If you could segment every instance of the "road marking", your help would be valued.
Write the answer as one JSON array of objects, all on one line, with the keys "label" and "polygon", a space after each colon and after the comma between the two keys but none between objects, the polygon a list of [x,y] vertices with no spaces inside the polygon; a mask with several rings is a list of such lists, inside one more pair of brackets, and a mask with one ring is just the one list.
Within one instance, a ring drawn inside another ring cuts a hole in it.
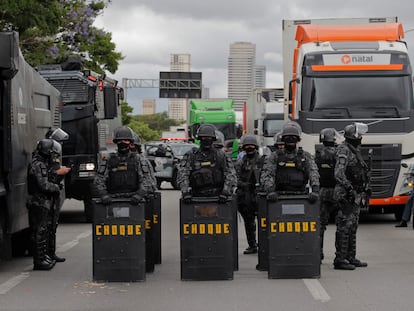
[{"label": "road marking", "polygon": [[6,294],[8,291],[16,286],[24,280],[29,277],[30,274],[27,272],[23,272],[18,275],[14,277],[11,278],[5,282],[1,284],[0,285],[0,294]]},{"label": "road marking", "polygon": [[60,253],[61,252],[65,252],[77,245],[79,242],[79,240],[89,237],[92,233],[91,231],[85,231],[77,236],[74,240],[67,242],[64,244],[58,247],[56,251]]},{"label": "road marking", "polygon": [[[4,295],[5,294],[10,290],[19,284],[31,275],[30,274],[29,272],[23,272],[18,275],[13,277],[1,284],[0,285],[0,295]],[[70,249],[77,245],[79,242],[79,240],[89,237],[92,233],[90,230],[82,233],[78,235],[75,239],[64,244],[57,249],[58,252],[65,252]],[[23,270],[29,270],[33,268],[33,266],[31,265],[27,267]]]},{"label": "road marking", "polygon": [[318,300],[322,302],[326,302],[330,300],[330,297],[326,291],[317,279],[303,279],[303,281],[315,300]]}]

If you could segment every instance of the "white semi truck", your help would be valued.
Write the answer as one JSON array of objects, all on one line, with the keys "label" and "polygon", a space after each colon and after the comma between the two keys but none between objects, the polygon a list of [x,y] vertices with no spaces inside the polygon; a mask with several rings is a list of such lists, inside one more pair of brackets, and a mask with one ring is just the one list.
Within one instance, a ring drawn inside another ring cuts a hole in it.
[{"label": "white semi truck", "polygon": [[274,135],[281,131],[282,126],[285,121],[285,113],[283,97],[283,88],[257,88],[252,91],[251,95],[246,103],[245,110],[245,125],[246,133],[258,135],[260,147],[274,146]]},{"label": "white semi truck", "polygon": [[302,144],[304,149],[313,154],[319,137],[319,132],[324,128],[334,128],[339,131],[352,122],[363,122],[369,126],[369,130],[363,139],[361,149],[363,155],[368,162],[368,150],[373,149],[371,187],[373,191],[368,210],[374,212],[394,212],[397,219],[401,217],[403,207],[407,200],[410,189],[407,185],[407,177],[414,165],[414,110],[412,72],[406,44],[403,40],[404,34],[402,24],[394,17],[380,18],[321,19],[303,20],[283,20],[284,99],[287,106],[289,119],[297,121],[303,129]]}]

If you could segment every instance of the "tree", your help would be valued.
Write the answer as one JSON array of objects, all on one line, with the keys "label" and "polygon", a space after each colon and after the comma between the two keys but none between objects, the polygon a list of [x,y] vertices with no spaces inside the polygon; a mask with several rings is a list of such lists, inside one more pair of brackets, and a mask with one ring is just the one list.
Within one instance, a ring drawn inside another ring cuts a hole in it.
[{"label": "tree", "polygon": [[138,134],[141,139],[142,143],[153,140],[159,140],[161,136],[159,131],[151,129],[148,125],[142,122],[133,120],[127,125],[132,129]]},{"label": "tree", "polygon": [[131,113],[133,112],[133,108],[131,106],[130,107],[126,101],[122,101],[124,102],[121,102],[121,106],[122,122],[123,125],[128,125],[131,121],[132,118]]},{"label": "tree", "polygon": [[133,116],[133,120],[140,121],[146,123],[150,128],[159,130],[160,131],[168,131],[170,128],[170,126],[176,126],[180,125],[184,122],[182,121],[178,121],[173,119],[169,119],[168,116],[167,112],[163,111],[165,112],[148,115],[137,115]]},{"label": "tree", "polygon": [[119,61],[124,58],[121,53],[115,51],[116,46],[112,41],[112,34],[92,25],[96,18],[110,4],[112,0],[93,0],[89,1],[79,0],[1,0],[0,5],[0,31],[15,31],[19,32],[20,47],[27,62],[35,67],[42,64],[62,63],[70,54],[77,54],[84,57],[84,66],[98,73],[110,72],[115,73],[118,68]]}]

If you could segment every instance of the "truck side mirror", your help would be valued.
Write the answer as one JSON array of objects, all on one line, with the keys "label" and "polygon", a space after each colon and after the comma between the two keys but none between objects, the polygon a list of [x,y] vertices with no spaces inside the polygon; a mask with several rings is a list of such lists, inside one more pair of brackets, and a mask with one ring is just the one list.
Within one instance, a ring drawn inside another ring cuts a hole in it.
[{"label": "truck side mirror", "polygon": [[6,32],[4,33],[0,33],[0,47],[1,45],[0,54],[0,77],[6,80],[10,80],[17,74],[19,66],[19,53],[18,32]]},{"label": "truck side mirror", "polygon": [[292,99],[293,94],[292,89],[293,82],[294,83],[300,84],[300,79],[298,78],[294,78],[296,79],[291,79],[293,80],[289,81],[289,101],[293,100]]},{"label": "truck side mirror", "polygon": [[109,87],[105,86],[103,89],[104,105],[104,119],[113,119],[118,116],[117,115],[118,98],[117,89],[113,87]]}]

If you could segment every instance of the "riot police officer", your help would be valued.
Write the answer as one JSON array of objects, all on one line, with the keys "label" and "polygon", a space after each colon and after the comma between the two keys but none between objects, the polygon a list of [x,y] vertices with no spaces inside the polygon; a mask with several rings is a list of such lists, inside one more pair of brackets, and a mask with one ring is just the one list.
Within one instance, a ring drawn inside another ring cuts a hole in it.
[{"label": "riot police officer", "polygon": [[49,216],[54,203],[54,196],[59,195],[61,188],[58,184],[49,180],[48,172],[51,168],[50,163],[52,156],[60,156],[61,147],[59,143],[51,139],[43,139],[38,142],[36,149],[33,153],[31,162],[28,168],[28,188],[29,198],[27,204],[29,211],[29,223],[31,228],[33,244],[33,256],[34,270],[48,270],[52,269],[56,261],[48,255],[48,243],[49,237],[48,228],[48,224],[50,220]]},{"label": "riot police officer", "polygon": [[274,135],[274,144],[272,152],[273,151],[274,151],[278,149],[284,149],[284,141],[283,143],[281,132],[279,132]]},{"label": "riot police officer", "polygon": [[220,131],[217,130],[215,131],[216,135],[216,139],[213,143],[213,147],[217,148],[218,149],[223,149],[224,147],[224,134]]},{"label": "riot police officer", "polygon": [[246,235],[248,243],[248,247],[244,252],[244,254],[250,254],[257,253],[256,232],[257,199],[257,187],[259,186],[260,170],[263,165],[263,159],[258,152],[258,141],[256,135],[246,134],[241,139],[242,148],[246,155],[236,162],[237,186],[237,198],[238,210],[244,221]]},{"label": "riot police officer", "polygon": [[337,207],[336,202],[333,198],[334,188],[336,183],[334,173],[336,161],[336,130],[333,128],[326,128],[320,131],[319,141],[323,144],[316,146],[315,155],[315,161],[318,167],[320,178],[320,232],[321,254],[321,260],[324,259],[323,247],[324,243],[324,234],[329,223],[330,216],[336,214]]},{"label": "riot police officer", "polygon": [[[68,140],[69,136],[66,132],[59,128],[52,128],[46,133],[45,138],[54,140],[54,147],[56,151],[52,153],[49,161],[48,180],[63,188],[63,180],[65,175],[68,174],[71,168],[61,165],[61,146],[62,142]],[[49,212],[48,229],[48,241],[47,252],[50,257],[57,262],[63,262],[67,259],[56,255],[56,235],[60,211],[63,204],[64,197],[59,192],[55,195],[53,195],[53,200],[52,207]]]},{"label": "riot police officer", "polygon": [[142,167],[144,172],[148,172],[149,173],[144,173],[144,178],[146,178],[149,180],[144,183],[147,184],[152,186],[148,188],[149,192],[149,193],[153,193],[158,190],[156,177],[155,176],[153,168],[151,164],[147,158],[143,155],[142,151],[142,147],[141,140],[137,133],[133,131],[133,142],[130,146],[130,148],[131,152],[136,153],[139,161]]},{"label": "riot police officer", "polygon": [[187,204],[191,202],[193,196],[198,197],[209,197],[218,196],[220,202],[225,202],[231,198],[234,189],[236,185],[236,176],[234,166],[232,162],[222,149],[213,148],[213,143],[216,139],[215,126],[211,124],[202,124],[197,131],[197,138],[200,142],[200,148],[189,151],[181,162],[177,177],[177,183],[181,190],[183,199]]},{"label": "riot police officer", "polygon": [[295,122],[288,122],[282,127],[281,138],[284,143],[284,149],[278,149],[265,159],[260,178],[260,183],[263,191],[267,193],[267,199],[270,201],[277,201],[278,197],[278,192],[288,192],[305,193],[308,182],[313,190],[309,194],[309,202],[316,202],[319,197],[319,175],[317,167],[312,156],[301,148],[296,147],[301,138],[301,130],[300,125]]},{"label": "riot police officer", "polygon": [[334,198],[337,202],[338,206],[338,211],[336,219],[336,223],[337,227],[335,244],[336,248],[336,256],[334,262],[334,268],[344,270],[353,270],[357,267],[366,267],[367,263],[363,262],[356,258],[356,235],[359,218],[361,200],[365,192],[371,192],[367,186],[369,169],[367,165],[362,158],[359,147],[362,139],[362,135],[366,133],[369,127],[366,124],[356,122],[345,127],[344,132],[345,141],[338,146],[335,170],[335,175],[336,183],[334,193]]},{"label": "riot police officer", "polygon": [[132,204],[138,204],[147,193],[151,191],[152,187],[151,180],[148,176],[149,170],[145,171],[145,166],[141,165],[136,152],[130,152],[130,146],[134,141],[133,132],[128,126],[121,126],[114,130],[113,142],[117,145],[117,152],[110,154],[108,159],[101,164],[94,182],[95,184],[97,193],[101,198],[103,204],[108,205],[111,203],[113,197],[130,197]]}]

